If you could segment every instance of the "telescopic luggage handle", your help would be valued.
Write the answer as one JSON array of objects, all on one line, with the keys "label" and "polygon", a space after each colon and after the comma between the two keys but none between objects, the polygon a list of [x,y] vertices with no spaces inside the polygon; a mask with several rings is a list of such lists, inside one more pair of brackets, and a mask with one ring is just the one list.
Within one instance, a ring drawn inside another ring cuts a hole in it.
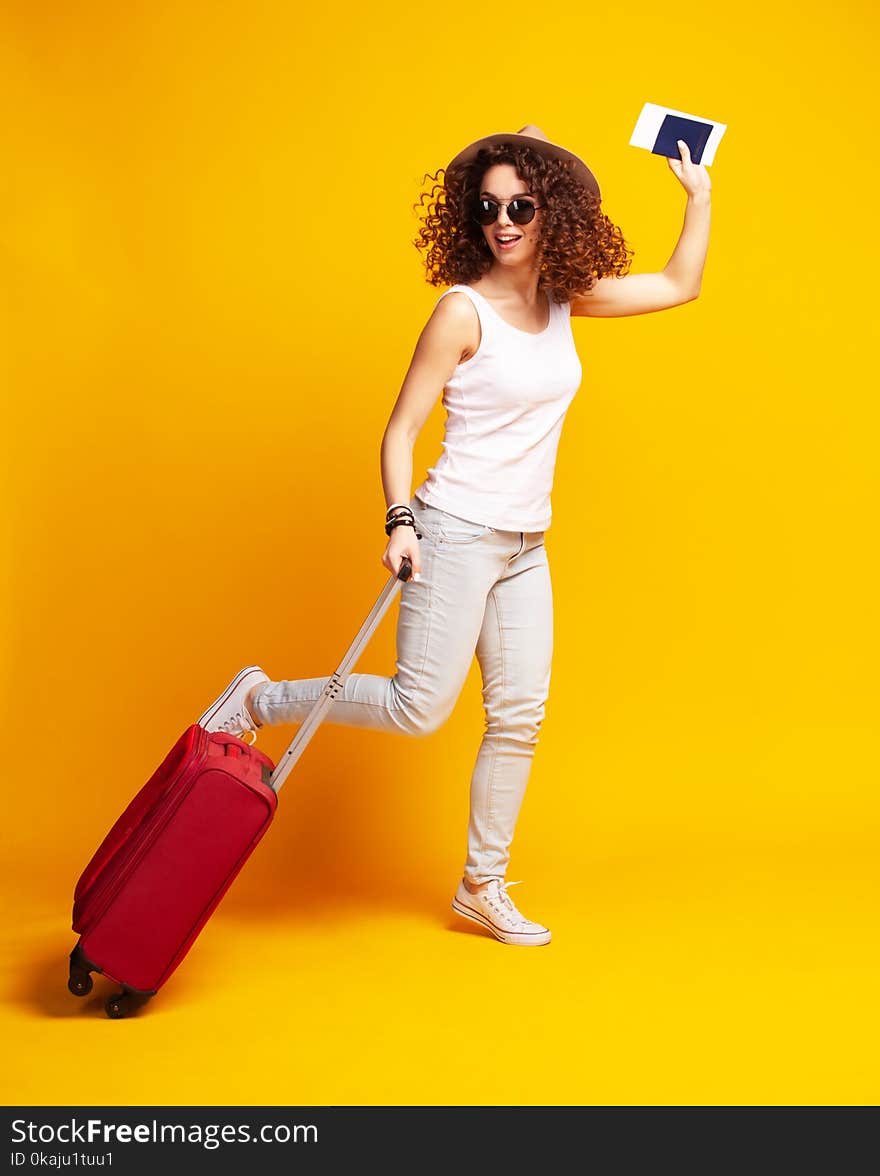
[{"label": "telescopic luggage handle", "polygon": [[292,741],[278,762],[269,780],[269,784],[277,794],[314,732],[320,724],[328,707],[341,691],[357,660],[384,616],[401,582],[409,580],[412,573],[411,561],[404,556],[397,574],[392,574],[339,666],[329,679],[320,697],[301,725]]}]

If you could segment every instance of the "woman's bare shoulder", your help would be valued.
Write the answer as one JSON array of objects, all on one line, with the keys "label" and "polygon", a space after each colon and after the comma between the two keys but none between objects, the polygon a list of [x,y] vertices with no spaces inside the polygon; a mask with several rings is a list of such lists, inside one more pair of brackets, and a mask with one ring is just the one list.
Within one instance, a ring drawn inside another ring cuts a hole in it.
[{"label": "woman's bare shoulder", "polygon": [[458,345],[461,357],[459,362],[463,362],[477,352],[481,339],[481,332],[479,316],[469,296],[461,290],[453,289],[438,297],[426,328],[441,332]]}]

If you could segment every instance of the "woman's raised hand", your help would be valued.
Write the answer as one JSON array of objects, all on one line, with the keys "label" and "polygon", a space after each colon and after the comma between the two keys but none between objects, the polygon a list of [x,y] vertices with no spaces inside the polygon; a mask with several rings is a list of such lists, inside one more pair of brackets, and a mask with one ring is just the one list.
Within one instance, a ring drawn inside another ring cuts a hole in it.
[{"label": "woman's raised hand", "polygon": [[676,160],[667,156],[668,164],[687,192],[690,197],[704,194],[708,195],[711,190],[711,180],[705,164],[694,164],[691,160],[689,149],[685,140],[677,140],[682,159]]}]

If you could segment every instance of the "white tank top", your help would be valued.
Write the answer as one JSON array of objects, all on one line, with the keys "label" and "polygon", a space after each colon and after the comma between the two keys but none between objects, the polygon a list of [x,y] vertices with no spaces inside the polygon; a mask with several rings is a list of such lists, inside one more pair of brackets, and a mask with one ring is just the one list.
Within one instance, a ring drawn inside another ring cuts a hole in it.
[{"label": "white tank top", "polygon": [[457,366],[444,388],[443,403],[447,413],[442,453],[415,493],[423,502],[466,519],[506,531],[546,531],[551,521],[551,495],[558,444],[566,412],[581,383],[582,369],[572,335],[569,303],[550,302],[550,320],[544,331],[534,334],[508,324],[481,293],[466,285],[457,284],[444,291],[436,301],[457,290],[471,299],[479,316],[482,337],[477,353]]}]

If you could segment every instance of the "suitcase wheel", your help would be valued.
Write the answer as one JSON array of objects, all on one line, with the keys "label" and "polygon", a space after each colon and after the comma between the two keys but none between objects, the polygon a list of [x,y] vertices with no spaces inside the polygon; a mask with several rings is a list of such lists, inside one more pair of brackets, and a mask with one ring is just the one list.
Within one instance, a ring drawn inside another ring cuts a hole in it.
[{"label": "suitcase wheel", "polygon": [[79,997],[83,997],[89,994],[93,987],[93,982],[91,976],[87,973],[75,972],[72,969],[68,982],[68,987],[71,993]]},{"label": "suitcase wheel", "polygon": [[90,993],[94,985],[90,974],[91,968],[88,962],[77,945],[70,954],[68,987],[70,992],[76,996],[83,997]]},{"label": "suitcase wheel", "polygon": [[149,1000],[151,994],[145,993],[137,993],[126,989],[113,995],[106,1000],[105,1005],[107,1016],[113,1019],[125,1018],[135,1011]]},{"label": "suitcase wheel", "polygon": [[127,1002],[125,993],[120,993],[107,999],[105,1006],[107,1016],[114,1019],[124,1018],[130,1010]]}]

